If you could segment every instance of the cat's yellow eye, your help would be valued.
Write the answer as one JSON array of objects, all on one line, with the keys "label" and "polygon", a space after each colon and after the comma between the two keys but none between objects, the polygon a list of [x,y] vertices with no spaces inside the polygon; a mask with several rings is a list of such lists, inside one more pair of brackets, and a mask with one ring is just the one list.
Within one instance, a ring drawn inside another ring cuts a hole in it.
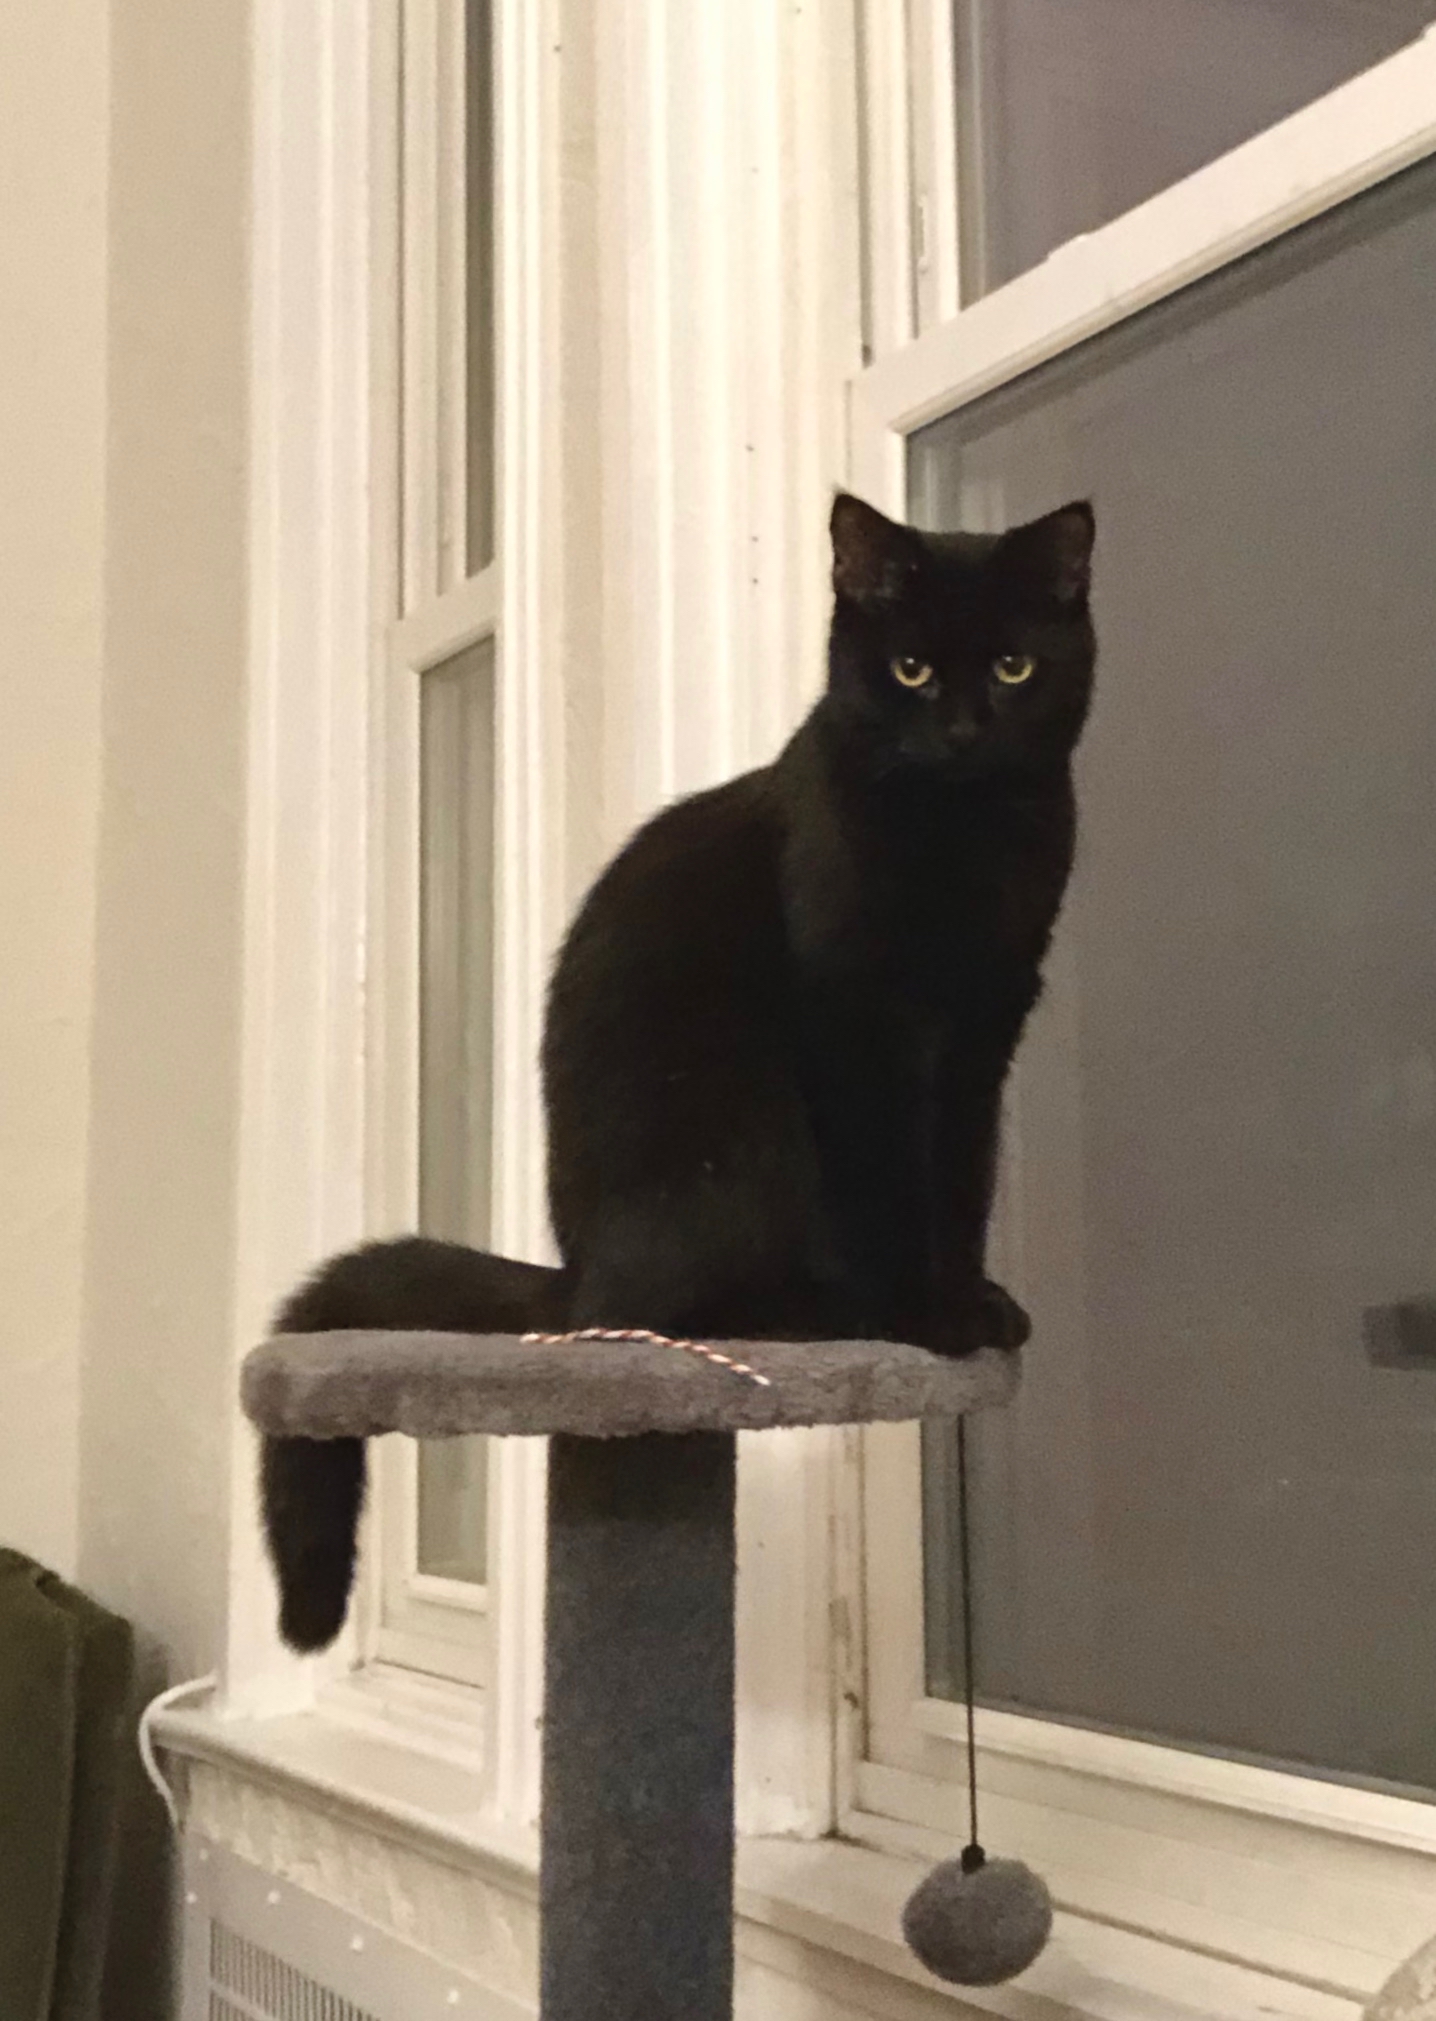
[{"label": "cat's yellow eye", "polygon": [[890,662],[892,675],[903,686],[914,689],[923,687],[932,680],[933,670],[931,666],[909,657],[899,657]]},{"label": "cat's yellow eye", "polygon": [[1028,682],[1035,670],[1036,662],[1032,657],[1023,655],[1006,655],[994,660],[993,671],[998,681],[1003,685],[1016,686]]}]

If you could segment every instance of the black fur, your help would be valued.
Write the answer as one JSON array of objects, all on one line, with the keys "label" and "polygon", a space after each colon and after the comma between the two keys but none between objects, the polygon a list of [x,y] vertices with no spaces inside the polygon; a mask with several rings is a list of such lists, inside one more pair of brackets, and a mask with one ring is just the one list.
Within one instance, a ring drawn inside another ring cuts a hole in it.
[{"label": "black fur", "polygon": [[[280,1314],[287,1331],[361,1325],[490,1331],[635,1324],[714,1337],[890,1336],[952,1354],[1026,1338],[1026,1315],[983,1271],[1002,1086],[1029,1010],[1072,862],[1076,817],[1069,764],[1090,707],[1095,648],[1087,597],[1093,514],[1079,503],[1002,536],[920,536],[844,495],[833,507],[834,603],[827,692],[773,764],[669,807],[640,829],[594,885],[571,930],[552,978],[543,1050],[551,1212],[563,1268],[550,1271],[422,1239],[372,1246],[329,1264]],[[283,1595],[283,1634],[298,1648],[322,1647],[341,1625],[351,1581],[364,1461],[355,1442],[268,1441],[264,1463],[265,1518]],[[1031,679],[1007,686],[993,670],[1000,657],[1034,660]],[[896,679],[893,662],[932,673],[916,688]]]},{"label": "black fur", "polygon": [[[369,1244],[330,1260],[286,1301],[276,1316],[275,1331],[296,1333],[365,1328],[507,1332],[564,1325],[569,1291],[564,1273],[422,1236]],[[342,1626],[352,1585],[366,1474],[363,1442],[356,1439],[265,1438],[261,1455],[261,1490],[266,1535],[281,1594],[281,1635],[297,1651],[326,1647]]]}]

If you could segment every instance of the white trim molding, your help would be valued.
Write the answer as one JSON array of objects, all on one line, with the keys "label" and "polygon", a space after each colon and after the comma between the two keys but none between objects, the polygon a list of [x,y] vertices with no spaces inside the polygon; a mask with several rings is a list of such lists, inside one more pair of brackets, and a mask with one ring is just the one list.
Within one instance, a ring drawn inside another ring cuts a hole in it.
[{"label": "white trim molding", "polygon": [[[257,0],[250,413],[250,676],[241,1133],[237,1223],[236,1361],[263,1333],[275,1301],[318,1257],[354,1239],[363,1227],[364,962],[367,844],[366,764],[369,585],[369,11],[363,0]],[[231,1710],[277,1709],[308,1701],[317,1669],[284,1653],[275,1634],[275,1597],[260,1543],[252,1435],[235,1407],[226,1693]]]},{"label": "white trim molding", "polygon": [[[505,1253],[536,1259],[550,1254],[538,1061],[547,972],[567,913],[565,818],[570,759],[566,744],[567,594],[572,556],[593,534],[566,499],[567,449],[562,428],[567,389],[561,285],[567,116],[560,6],[498,0],[495,104],[498,145],[499,539],[503,562],[498,730],[498,942],[496,952],[495,1247]],[[489,1594],[493,1644],[487,1755],[490,1799],[498,1816],[526,1828],[538,1818],[542,1684],[542,1579],[545,1490],[545,1449],[534,1441],[501,1441],[492,1450]]]},{"label": "white trim molding", "polygon": [[[842,462],[842,384],[860,360],[853,18],[847,0],[817,9],[761,0],[684,10],[665,0],[615,0],[595,12],[601,285],[604,853],[660,802],[771,758],[821,684],[829,599],[826,518]],[[834,1468],[831,1434],[771,1434],[742,1442],[739,1491],[739,1807],[744,1829],[814,1835],[833,1820],[831,1725],[831,1540]]]}]

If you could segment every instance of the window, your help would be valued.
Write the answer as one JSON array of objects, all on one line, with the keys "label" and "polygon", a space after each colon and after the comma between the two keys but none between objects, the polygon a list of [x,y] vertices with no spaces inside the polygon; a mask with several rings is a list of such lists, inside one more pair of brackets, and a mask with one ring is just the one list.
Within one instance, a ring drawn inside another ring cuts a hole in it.
[{"label": "window", "polygon": [[[409,0],[392,15],[398,50],[392,258],[398,284],[388,414],[380,414],[393,508],[387,519],[386,704],[380,735],[385,808],[382,946],[386,1012],[376,1064],[386,1125],[381,1186],[391,1223],[482,1246],[491,1239],[495,1031],[497,682],[502,678],[496,454],[496,330],[494,36],[489,4]],[[382,1556],[375,1653],[408,1666],[480,1684],[487,1668],[489,1454],[483,1439],[413,1443],[394,1439],[379,1461]]]},{"label": "window", "polygon": [[[1099,507],[1099,697],[1082,762],[1083,846],[1043,1005],[1023,1050],[1010,1103],[994,1259],[1036,1320],[1019,1406],[975,1428],[980,1744],[990,1841],[1043,1862],[1062,1901],[1100,1919],[1362,1997],[1403,1941],[1418,1942],[1436,1838],[1433,1732],[1436,1363],[1422,1329],[1436,1213],[1436,1082],[1426,1010],[1436,956],[1429,778],[1436,736],[1425,680],[1433,610],[1426,528],[1436,507],[1434,45],[1410,43],[1436,7],[1233,4],[1084,7],[958,6],[947,68],[868,49],[868,66],[913,78],[910,267],[869,261],[872,364],[854,386],[854,479],[920,524],[998,525],[1088,493]],[[863,1439],[856,1594],[867,1629],[846,1829],[873,1842],[932,1847],[961,1832],[961,1644],[955,1629],[954,1455],[948,1434],[878,1429]],[[896,215],[887,103],[868,152],[869,214]],[[958,110],[946,139],[930,100],[944,74]],[[919,6],[913,47],[940,31]]]},{"label": "window", "polygon": [[[1436,1360],[1398,1370],[1377,1360],[1399,1308],[1426,1297],[1436,1216],[1436,1075],[1427,1008],[1436,956],[1432,813],[1424,782],[1436,768],[1436,720],[1423,679],[1436,599],[1423,528],[1436,514],[1436,177],[1426,165],[1312,227],[1278,257],[1215,278],[1014,388],[917,434],[910,447],[915,516],[938,526],[972,516],[971,496],[1020,519],[1077,483],[1102,500],[1102,694],[1083,768],[1084,843],[1054,995],[1032,1038],[1012,1119],[1021,1148],[1009,1195],[1040,1324],[1021,1406],[978,1427],[984,1520],[979,1550],[988,1699],[1260,1758],[1436,1791],[1428,1680],[1436,1673],[1436,1487],[1425,1459],[1436,1440]],[[929,1528],[928,1678],[935,1697],[959,1695],[953,1639],[940,1616],[953,1583],[946,1525]],[[928,1467],[948,1507],[946,1440],[934,1441]]]},{"label": "window", "polygon": [[[438,664],[420,680],[419,1226],[448,1239],[481,1243],[489,1239],[493,1058],[493,723],[494,643],[491,637]],[[486,1576],[486,1441],[468,1439],[429,1443],[419,1454],[416,1560],[418,1573],[483,1587]]]},{"label": "window", "polygon": [[1056,246],[1097,229],[1400,48],[1433,18],[1430,0],[1294,0],[1093,0],[1077,10],[1057,0],[956,0],[959,175],[965,298],[971,301],[1039,264]]},{"label": "window", "polygon": [[[313,202],[262,203],[258,707],[252,712],[261,787],[246,1119],[255,1127],[243,1225],[246,1348],[275,1298],[313,1260],[362,1230],[493,1217],[493,1240],[535,1257],[544,1238],[540,1131],[533,1096],[538,1010],[548,958],[578,883],[657,796],[764,756],[795,718],[820,664],[828,481],[840,474],[892,509],[944,518],[1019,510],[1090,481],[1103,509],[1103,593],[1118,580],[1122,545],[1161,586],[1164,654],[1192,635],[1196,557],[1167,528],[1182,494],[1161,494],[1168,516],[1123,513],[1119,448],[1155,387],[1163,425],[1191,423],[1164,344],[1188,312],[1207,372],[1231,347],[1231,412],[1203,410],[1247,457],[1289,411],[1273,331],[1293,323],[1304,345],[1352,345],[1352,282],[1385,234],[1417,229],[1436,143],[1436,51],[1391,53],[1410,18],[1364,0],[1340,11],[1362,41],[1315,82],[1276,73],[1244,129],[1201,123],[1198,152],[1156,151],[1142,182],[1091,176],[1108,193],[1021,252],[982,239],[971,82],[948,0],[858,0],[866,110],[854,161],[824,127],[847,128],[853,102],[848,12],[563,8],[562,50],[548,10],[499,4],[501,344],[485,358],[472,344],[468,232],[480,177],[458,10],[381,0],[370,94],[366,35],[342,9],[325,17],[347,29],[337,78],[323,37],[294,36],[314,85],[273,107],[289,191]],[[1174,2006],[1191,2005],[1203,1960],[1247,1959],[1259,1982],[1242,2008],[1349,2013],[1387,1965],[1429,1935],[1436,1806],[1373,1786],[1369,1760],[1332,1774],[1339,1748],[1388,1730],[1356,1720],[1311,1737],[1338,1695],[1304,1676],[1308,1764],[1271,1702],[1234,1709],[1179,1673],[1152,1622],[1140,1675],[1113,1679],[1098,1660],[1109,1597],[1146,1570],[1133,1525],[1110,1548],[1095,1490],[1116,1480],[1104,1332],[1089,1326],[1089,1251],[1144,1204],[1116,1195],[1113,1131],[1149,1126],[1088,1099],[1071,1058],[1109,1104],[1118,1037],[1083,1022],[1090,991],[1145,1038],[1153,993],[1181,978],[1141,975],[1132,1002],[1110,989],[1125,955],[1111,889],[1155,890],[1130,809],[1124,822],[1092,821],[1141,756],[1141,733],[1175,738],[1196,698],[1165,687],[1150,719],[1123,709],[1147,663],[1137,609],[1106,613],[1083,883],[1018,1085],[999,1265],[1039,1312],[1022,1415],[982,1429],[985,1664],[980,1773],[990,1842],[1028,1855],[1063,1901],[1112,1932],[1149,1933]],[[942,1610],[949,1540],[944,1448],[902,1429],[764,1437],[743,1459],[739,1799],[748,1825],[789,1834],[838,1828],[869,1845],[935,1854],[961,1832],[959,1684]],[[386,1453],[378,1498],[390,1519],[382,1618],[366,1650],[483,1683],[486,1775],[495,1816],[528,1825],[537,1805],[543,1456],[502,1441],[478,1470],[394,1477]],[[1425,1204],[1402,1159],[1417,1150],[1427,1094],[1403,1035],[1416,870],[1411,854],[1359,947],[1337,909],[1306,920],[1341,990],[1373,1021],[1363,1100],[1315,1118],[1366,1132],[1385,1200]],[[1344,525],[1374,568],[1354,475],[1370,463],[1366,431],[1392,445],[1393,497],[1420,506],[1419,260],[1359,287],[1378,373],[1294,433],[1303,458],[1356,433],[1328,518],[1297,499],[1309,538]],[[1330,1442],[1372,1492],[1337,1539],[1349,1588],[1405,1576],[1400,1548],[1422,1505],[1415,1469],[1388,1463],[1431,1419],[1379,1395],[1348,1330],[1340,1364],[1353,1408],[1333,1433],[1329,1397],[1317,1388],[1302,1423],[1310,1479]],[[277,1710],[313,1675],[277,1664],[253,1521],[236,1524],[230,1700]],[[425,1061],[496,1053],[489,1205],[453,1185],[455,1147],[484,1134],[482,1111],[425,1119]],[[1362,737],[1405,729],[1398,661],[1414,633],[1410,531],[1379,558],[1385,705]],[[469,1740],[472,1702],[381,1662],[365,1712]],[[1138,1381],[1181,1276],[1099,1285]],[[1391,1217],[1358,1294],[1380,1352],[1414,1283],[1415,1252]],[[495,534],[473,536],[471,414],[502,372],[498,495],[486,493]],[[1222,1479],[1247,1486],[1228,1419],[1183,1363],[1150,1407],[1221,1434]],[[354,671],[365,663],[359,501],[372,490],[379,704],[364,739]],[[372,401],[381,420],[367,487],[352,418],[365,403],[360,303],[395,325],[379,354]],[[1228,710],[1270,692],[1284,641],[1249,614],[1263,644],[1211,690]],[[1210,751],[1198,736],[1151,875],[1179,894],[1171,859],[1203,811],[1190,798]],[[1206,1083],[1164,1077],[1150,1124],[1168,1148]],[[454,890],[491,885],[492,946],[458,934]],[[1253,806],[1249,775],[1241,836],[1289,834],[1304,797]],[[1256,882],[1248,916],[1294,958],[1283,895]],[[1145,1593],[1183,1631],[1212,1595],[1169,1592],[1162,1561]],[[1321,744],[1291,776],[1316,781],[1340,802],[1358,785]],[[1415,817],[1395,787],[1373,810],[1393,848]],[[1191,1068],[1215,1073],[1234,1031],[1201,1028]],[[1304,1185],[1342,1176],[1298,1134]],[[354,204],[371,201],[387,225],[373,262]],[[1065,1312],[1091,1332],[1090,1355],[1058,1351]],[[1329,723],[1331,669],[1318,655],[1312,723]],[[395,131],[376,165],[358,107]],[[1321,316],[1281,308],[1321,281]],[[1378,1372],[1414,1398],[1420,1370]],[[1371,1525],[1389,1515],[1392,1550],[1376,1554]],[[1384,1654],[1391,1602],[1371,1606]]]},{"label": "window", "polygon": [[[554,950],[585,883],[658,800],[771,756],[819,680],[829,597],[822,526],[842,465],[843,383],[858,356],[851,23],[837,10],[606,8],[362,0],[265,45],[258,144],[256,564],[254,929],[246,985],[248,1150],[238,1346],[246,1349],[299,1272],[364,1235],[460,1223],[516,1257],[550,1253],[537,1066],[543,998]],[[268,1712],[315,1697],[323,1710],[482,1745],[485,1804],[504,1824],[530,1825],[537,1811],[542,1669],[544,1455],[540,1441],[502,1440],[458,1468],[378,1451],[356,1631],[328,1667],[290,1665],[275,1648],[257,1523],[235,1523],[230,1701]],[[755,1440],[742,1465],[743,1602],[742,1811],[748,1827],[789,1832],[831,1827],[833,1758],[829,1685],[832,1438],[820,1431]],[[468,1074],[466,1115],[436,1102],[440,1053],[481,1061],[491,1018],[491,1159],[464,1168],[489,1188],[461,1195],[452,1160],[484,1131],[481,1075]],[[458,934],[461,881],[488,898],[490,935]],[[469,252],[492,187],[496,256]],[[493,137],[479,116],[492,74]]]}]

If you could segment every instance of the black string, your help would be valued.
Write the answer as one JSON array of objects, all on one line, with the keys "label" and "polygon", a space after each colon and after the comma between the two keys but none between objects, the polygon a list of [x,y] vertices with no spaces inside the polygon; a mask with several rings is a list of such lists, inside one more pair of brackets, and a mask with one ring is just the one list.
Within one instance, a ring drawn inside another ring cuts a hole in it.
[{"label": "black string", "polygon": [[985,1854],[979,1841],[978,1814],[977,1764],[975,1737],[975,1640],[966,1428],[966,1417],[959,1417],[957,1427],[961,1589],[970,1830],[970,1840],[961,1857],[963,1871],[973,1873],[985,1863]]}]

